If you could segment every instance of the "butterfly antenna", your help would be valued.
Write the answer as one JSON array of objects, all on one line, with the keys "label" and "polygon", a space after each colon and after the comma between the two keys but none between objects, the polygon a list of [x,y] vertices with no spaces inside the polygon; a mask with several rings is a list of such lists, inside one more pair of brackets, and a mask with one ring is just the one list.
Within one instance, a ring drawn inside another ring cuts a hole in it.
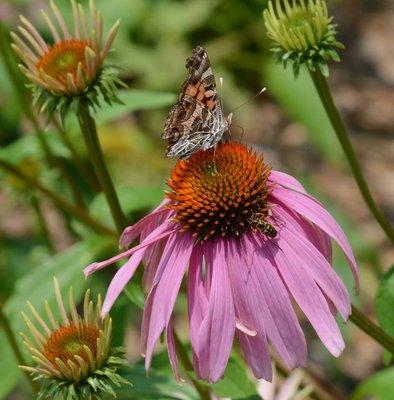
[{"label": "butterfly antenna", "polygon": [[266,87],[264,87],[255,95],[239,105],[232,110],[231,114],[235,111],[239,109],[245,105],[246,104],[250,102],[266,91]]},{"label": "butterfly antenna", "polygon": [[236,126],[240,128],[242,132],[241,131],[241,136],[240,140],[242,143],[244,132],[244,128],[240,126]]},{"label": "butterfly antenna", "polygon": [[[220,87],[220,95],[219,102],[220,100],[221,109],[223,110],[222,96],[223,92],[223,77],[219,77]],[[228,119],[230,116],[230,122],[228,124],[228,133],[230,138],[232,137],[231,128],[231,119],[230,115],[233,116],[231,115],[233,114],[229,114],[226,119]]]}]

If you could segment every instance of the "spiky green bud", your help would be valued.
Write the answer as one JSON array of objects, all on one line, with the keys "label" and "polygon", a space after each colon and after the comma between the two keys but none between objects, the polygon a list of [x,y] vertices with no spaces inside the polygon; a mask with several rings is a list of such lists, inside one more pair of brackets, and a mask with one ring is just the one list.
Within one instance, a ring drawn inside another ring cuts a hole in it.
[{"label": "spiky green bud", "polygon": [[336,40],[336,25],[332,22],[333,18],[328,15],[327,7],[324,0],[283,0],[285,1],[275,0],[275,7],[272,0],[268,3],[268,7],[263,14],[268,36],[274,41],[272,49],[276,56],[277,60],[282,62],[285,68],[290,60],[293,65],[293,72],[297,77],[301,65],[304,64],[312,71],[320,70],[324,76],[328,76],[329,72],[327,63],[329,60],[340,61],[337,49],[345,47]]}]

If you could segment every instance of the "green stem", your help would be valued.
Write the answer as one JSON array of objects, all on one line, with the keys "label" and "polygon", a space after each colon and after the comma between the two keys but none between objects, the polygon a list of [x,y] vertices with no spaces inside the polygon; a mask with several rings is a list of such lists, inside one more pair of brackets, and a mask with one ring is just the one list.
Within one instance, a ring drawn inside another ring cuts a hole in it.
[{"label": "green stem", "polygon": [[[17,341],[16,343],[15,337],[8,319],[3,310],[2,304],[0,304],[0,325],[2,325],[6,337],[12,350],[15,357],[19,365],[27,365],[26,361],[25,361],[22,353],[18,346]],[[38,395],[39,388],[36,382],[35,382],[27,371],[23,371],[26,378],[29,382],[34,392]]]},{"label": "green stem", "polygon": [[188,374],[191,381],[196,390],[199,394],[202,400],[209,400],[211,399],[209,390],[204,386],[199,383],[189,372],[193,372],[193,366],[191,361],[188,356],[186,349],[176,332],[174,332],[174,336],[175,344],[179,358],[185,370]]},{"label": "green stem", "polygon": [[334,130],[345,154],[356,182],[367,206],[374,217],[392,243],[394,243],[394,231],[384,217],[374,200],[362,173],[360,166],[358,162],[352,145],[342,120],[334,102],[326,79],[319,70],[315,71],[309,70],[310,74],[317,91]]},{"label": "green stem", "polygon": [[63,210],[82,222],[90,226],[95,231],[101,234],[114,235],[114,232],[100,222],[92,218],[82,209],[70,203],[54,192],[44,186],[35,179],[24,173],[14,166],[5,161],[0,159],[0,168],[1,168],[12,174],[20,179],[28,185],[35,188],[50,199]]},{"label": "green stem", "polygon": [[375,324],[356,307],[352,304],[352,313],[350,316],[350,321],[351,321],[364,332],[379,343],[386,349],[394,355],[394,338],[388,334]]},{"label": "green stem", "polygon": [[33,208],[36,214],[37,220],[41,234],[48,248],[53,252],[55,249],[49,230],[43,213],[38,198],[33,192],[30,197],[30,201]]},{"label": "green stem", "polygon": [[59,121],[54,117],[52,121],[57,130],[65,146],[69,149],[72,159],[79,170],[82,173],[85,180],[90,187],[94,192],[99,192],[100,188],[95,176],[91,172],[85,165],[83,160],[71,140],[66,131]]},{"label": "green stem", "polygon": [[112,216],[119,234],[121,234],[127,223],[125,216],[122,210],[110,175],[105,162],[104,157],[99,141],[95,122],[90,113],[88,106],[81,101],[77,113],[78,119],[83,136],[97,176],[111,211]]}]

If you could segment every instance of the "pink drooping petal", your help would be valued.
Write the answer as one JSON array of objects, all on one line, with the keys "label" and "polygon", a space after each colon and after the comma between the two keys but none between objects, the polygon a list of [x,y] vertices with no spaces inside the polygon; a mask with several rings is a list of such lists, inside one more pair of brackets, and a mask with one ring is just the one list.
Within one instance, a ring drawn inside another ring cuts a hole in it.
[{"label": "pink drooping petal", "polygon": [[295,231],[304,236],[321,252],[331,265],[332,257],[332,253],[331,238],[322,230],[292,210],[282,203],[275,200],[272,203],[274,210],[274,214],[272,218],[276,223],[278,230],[281,231],[282,227],[290,226]]},{"label": "pink drooping petal", "polygon": [[293,253],[296,254],[295,262],[299,263],[309,276],[314,280],[333,303],[344,319],[347,320],[351,312],[350,297],[342,281],[338,276],[335,271],[321,253],[296,230],[291,230],[290,220],[287,225],[281,229],[281,238],[293,249]]},{"label": "pink drooping petal", "polygon": [[154,222],[160,218],[164,214],[170,212],[166,207],[168,200],[165,200],[154,210],[149,214],[140,220],[135,224],[128,227],[124,230],[119,241],[119,248],[127,248],[141,233],[145,226],[153,221]]},{"label": "pink drooping petal", "polygon": [[[141,330],[141,353],[145,355],[146,351],[147,339],[148,341],[149,326],[154,296],[155,291],[156,287],[153,283],[153,277],[152,280],[152,284],[147,297],[144,307],[142,323]],[[158,265],[161,265],[163,269],[167,264],[172,254],[176,251],[177,245],[178,235],[172,235],[167,242],[159,259]],[[157,271],[157,265],[156,268]]]},{"label": "pink drooping petal", "polygon": [[157,270],[160,265],[160,269],[164,269],[177,248],[178,235],[171,235],[168,240],[159,259],[158,264],[155,268],[156,272],[152,279],[151,287],[144,306],[144,310],[142,323],[141,330],[141,353],[145,355],[148,337],[150,318],[152,310],[154,295],[157,286],[153,284],[154,277],[157,275]]},{"label": "pink drooping petal", "polygon": [[91,264],[83,270],[86,277],[87,276],[124,258],[129,257],[137,251],[148,246],[161,239],[166,237],[179,230],[179,227],[173,224],[169,221],[166,221],[160,226],[151,233],[143,242],[138,245],[111,258],[101,262],[96,262]]},{"label": "pink drooping petal", "polygon": [[309,195],[292,190],[286,189],[278,185],[276,185],[271,193],[273,197],[277,199],[290,208],[304,217],[317,226],[336,241],[343,251],[350,265],[355,281],[357,292],[359,289],[359,281],[358,268],[351,248],[346,236],[340,227],[334,219],[328,212],[316,199]]},{"label": "pink drooping petal", "polygon": [[[143,261],[144,266],[143,285],[146,291],[149,292],[153,284],[153,280],[155,275],[164,249],[167,242],[168,238],[163,239],[158,241],[148,248],[144,256]],[[145,225],[141,232],[140,237],[141,242],[145,240],[145,239],[150,233],[152,231],[165,220],[172,211],[167,209],[167,212],[160,214],[157,218],[150,221]]]},{"label": "pink drooping petal", "polygon": [[259,333],[255,336],[250,336],[243,333],[237,330],[237,336],[244,355],[249,365],[252,370],[255,377],[264,379],[271,382],[272,380],[272,366],[270,354],[269,354],[267,341],[263,333]]},{"label": "pink drooping petal", "polygon": [[191,255],[188,273],[188,287],[187,291],[188,299],[189,329],[190,340],[193,357],[193,364],[197,378],[201,379],[199,361],[198,357],[199,349],[199,331],[200,327],[208,308],[208,301],[202,278],[202,270],[203,256],[202,245],[196,244]]},{"label": "pink drooping petal", "polygon": [[307,354],[307,350],[305,338],[293,308],[285,286],[282,281],[269,254],[265,251],[266,243],[261,240],[254,234],[245,234],[242,243],[242,248],[246,258],[250,257],[250,264],[248,275],[243,278],[246,286],[245,291],[251,297],[256,297],[258,303],[257,307],[254,311],[256,315],[260,330],[264,329],[269,340],[285,363],[291,368],[299,366],[306,365]]},{"label": "pink drooping petal", "polygon": [[252,264],[247,262],[242,256],[242,249],[238,241],[229,239],[226,245],[227,266],[234,300],[234,304],[237,320],[251,331],[255,331],[265,335],[265,328],[262,329],[259,322],[258,315],[262,313],[260,302],[260,293],[256,286],[256,282],[252,280],[251,274]]},{"label": "pink drooping petal", "polygon": [[173,327],[172,318],[170,318],[170,320],[166,328],[166,336],[169,359],[172,369],[174,375],[177,381],[181,383],[185,381],[180,377],[179,370],[178,358],[177,358],[175,342]]},{"label": "pink drooping petal", "polygon": [[274,170],[271,170],[268,180],[273,183],[280,185],[286,188],[288,188],[304,193],[306,193],[306,191],[302,184],[296,179],[292,176],[282,172]]},{"label": "pink drooping petal", "polygon": [[103,305],[101,315],[103,316],[107,314],[116,300],[127,284],[132,277],[134,273],[141,261],[144,255],[146,249],[144,248],[134,253],[128,261],[117,271],[110,284],[108,288],[106,296]]},{"label": "pink drooping petal", "polygon": [[192,347],[198,352],[198,331],[206,313],[208,306],[208,301],[203,284],[202,277],[202,265],[203,259],[202,246],[197,244],[193,251],[190,260],[188,274],[188,307],[191,343]]},{"label": "pink drooping petal", "polygon": [[[152,302],[151,306],[147,340],[145,366],[149,370],[155,344],[161,333],[168,323],[172,313],[173,309],[186,268],[189,262],[194,243],[193,239],[189,234],[182,232],[178,232],[174,239],[175,243],[172,253],[166,260],[166,265],[163,269],[160,278],[154,286],[148,296],[148,300],[152,296]],[[170,247],[172,237],[166,245]],[[144,319],[147,317],[144,310]]]},{"label": "pink drooping petal", "polygon": [[344,343],[339,329],[322,292],[308,272],[303,266],[303,262],[287,241],[280,237],[275,245],[267,240],[265,248],[271,252],[272,257],[276,264],[284,281],[290,292],[314,328],[320,338],[329,351],[335,356],[339,356],[344,348]]},{"label": "pink drooping petal", "polygon": [[215,244],[214,253],[214,259],[211,263],[207,262],[207,267],[213,264],[211,287],[208,298],[208,308],[205,316],[200,328],[199,335],[198,356],[200,367],[200,373],[202,378],[212,382],[218,381],[224,373],[231,351],[233,339],[235,331],[235,316],[233,300],[230,283],[227,271],[225,249],[222,241],[218,240]]},{"label": "pink drooping petal", "polygon": [[147,249],[143,260],[144,268],[145,268],[143,278],[143,285],[147,293],[150,291],[153,285],[153,281],[156,274],[159,263],[165,247],[168,240],[168,237],[157,242]]}]

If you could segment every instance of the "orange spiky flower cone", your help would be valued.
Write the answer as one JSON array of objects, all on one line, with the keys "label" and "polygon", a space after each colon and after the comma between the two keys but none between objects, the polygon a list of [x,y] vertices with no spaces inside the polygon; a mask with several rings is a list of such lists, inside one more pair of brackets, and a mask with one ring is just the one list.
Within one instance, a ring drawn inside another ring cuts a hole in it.
[{"label": "orange spiky flower cone", "polygon": [[113,67],[104,65],[105,59],[109,52],[120,25],[119,19],[110,29],[105,39],[103,39],[103,16],[96,8],[93,0],[89,1],[90,17],[90,23],[81,5],[71,0],[74,26],[73,30],[69,29],[60,11],[55,3],[51,0],[52,20],[47,12],[42,10],[43,17],[47,24],[52,36],[53,42],[48,44],[29,20],[21,16],[21,24],[18,28],[18,33],[12,32],[11,36],[13,40],[12,47],[23,63],[18,66],[29,80],[35,103],[41,111],[46,111],[50,117],[54,111],[59,111],[63,118],[69,107],[79,100],[83,100],[93,107],[99,106],[100,98],[109,103],[120,102],[116,95],[118,86],[125,84],[117,77],[118,71]]},{"label": "orange spiky flower cone", "polygon": [[61,318],[57,319],[51,309],[47,301],[45,301],[45,307],[49,323],[40,317],[33,305],[28,301],[28,305],[35,320],[34,323],[24,312],[22,315],[30,332],[30,337],[21,333],[24,343],[36,364],[35,366],[21,366],[19,367],[32,374],[41,384],[38,399],[61,399],[80,400],[101,399],[104,392],[116,396],[113,386],[130,383],[117,373],[117,368],[124,365],[123,350],[119,348],[110,349],[112,322],[110,317],[101,318],[101,299],[99,295],[95,307],[90,298],[90,290],[85,293],[82,317],[77,311],[72,288],[69,291],[69,303],[70,315],[67,314],[58,283],[54,278],[54,286],[59,312]]}]

